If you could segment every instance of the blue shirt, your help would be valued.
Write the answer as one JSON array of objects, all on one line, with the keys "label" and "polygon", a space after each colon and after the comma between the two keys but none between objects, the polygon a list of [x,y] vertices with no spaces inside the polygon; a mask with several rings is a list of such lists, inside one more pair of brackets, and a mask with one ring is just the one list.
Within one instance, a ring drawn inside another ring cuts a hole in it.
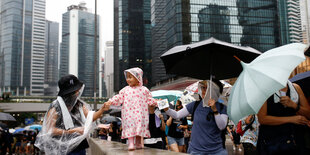
[{"label": "blue shirt", "polygon": [[[201,101],[195,110],[193,124],[191,136],[191,142],[189,145],[190,150],[194,152],[205,153],[216,153],[221,150],[223,149],[221,134],[221,130],[217,127],[214,116],[213,114],[209,122],[207,119],[208,112],[212,112],[211,107],[203,107],[202,105],[202,101]],[[220,103],[216,103],[217,110],[218,110],[220,114],[227,114],[227,107],[223,105],[224,106],[220,106]],[[193,102],[188,104],[187,103],[186,107],[189,113],[193,114],[193,113],[195,102]]]}]

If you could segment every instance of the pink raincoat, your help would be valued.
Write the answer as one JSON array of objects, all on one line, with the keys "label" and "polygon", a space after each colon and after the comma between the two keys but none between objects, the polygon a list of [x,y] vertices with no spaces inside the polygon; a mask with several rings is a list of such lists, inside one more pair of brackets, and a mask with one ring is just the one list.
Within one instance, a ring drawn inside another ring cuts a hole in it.
[{"label": "pink raincoat", "polygon": [[149,124],[149,118],[148,105],[152,105],[156,104],[155,100],[152,97],[151,93],[147,88],[143,86],[142,75],[143,77],[143,71],[139,68],[132,68],[124,71],[126,78],[126,73],[128,72],[134,76],[139,82],[139,86],[131,87],[127,86],[120,90],[119,94],[114,96],[110,100],[114,106],[122,106],[122,112],[121,110],[122,116],[122,139],[132,137],[139,136],[146,137],[150,137],[150,133],[148,128]]}]

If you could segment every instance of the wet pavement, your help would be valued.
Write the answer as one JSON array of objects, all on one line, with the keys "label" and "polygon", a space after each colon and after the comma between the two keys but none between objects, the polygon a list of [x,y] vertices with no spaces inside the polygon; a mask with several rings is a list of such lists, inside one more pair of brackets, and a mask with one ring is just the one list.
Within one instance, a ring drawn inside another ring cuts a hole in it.
[{"label": "wet pavement", "polygon": [[180,155],[184,154],[185,155],[184,153],[179,153],[166,150],[156,149],[150,148],[146,148],[132,151],[128,151],[128,146],[125,144],[118,142],[109,141],[98,139],[91,138],[90,141],[90,148],[88,154],[95,155]]},{"label": "wet pavement", "polygon": [[[88,153],[86,154],[93,155],[175,155],[179,154],[181,155],[185,153],[178,153],[166,150],[155,149],[151,148],[146,148],[138,150],[132,151],[128,151],[128,146],[125,144],[118,142],[108,141],[94,138],[90,138],[90,149],[88,149]],[[228,155],[242,155],[244,154],[243,149],[239,152],[237,148],[234,152],[233,148],[233,144],[230,138],[226,138],[226,148],[228,152]]]}]

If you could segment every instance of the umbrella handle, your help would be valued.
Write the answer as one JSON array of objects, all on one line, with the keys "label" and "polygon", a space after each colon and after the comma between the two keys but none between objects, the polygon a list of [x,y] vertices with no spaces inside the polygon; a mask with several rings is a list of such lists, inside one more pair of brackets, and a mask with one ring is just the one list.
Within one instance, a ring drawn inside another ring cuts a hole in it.
[{"label": "umbrella handle", "polygon": [[236,58],[240,63],[241,61],[241,59],[234,55],[233,57]]},{"label": "umbrella handle", "polygon": [[209,99],[211,99],[212,93],[211,95],[212,91],[211,93],[212,87],[212,75],[210,75],[210,81],[209,85],[210,89],[210,95]]}]

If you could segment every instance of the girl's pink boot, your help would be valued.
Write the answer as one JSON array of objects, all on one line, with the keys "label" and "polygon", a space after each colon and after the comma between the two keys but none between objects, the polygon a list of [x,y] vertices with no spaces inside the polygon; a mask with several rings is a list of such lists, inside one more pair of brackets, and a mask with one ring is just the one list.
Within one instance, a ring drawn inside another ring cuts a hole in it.
[{"label": "girl's pink boot", "polygon": [[136,149],[143,149],[144,147],[141,141],[143,139],[139,136],[136,136]]},{"label": "girl's pink boot", "polygon": [[128,137],[128,150],[131,151],[135,150],[134,141],[134,137],[130,137],[129,139]]}]

